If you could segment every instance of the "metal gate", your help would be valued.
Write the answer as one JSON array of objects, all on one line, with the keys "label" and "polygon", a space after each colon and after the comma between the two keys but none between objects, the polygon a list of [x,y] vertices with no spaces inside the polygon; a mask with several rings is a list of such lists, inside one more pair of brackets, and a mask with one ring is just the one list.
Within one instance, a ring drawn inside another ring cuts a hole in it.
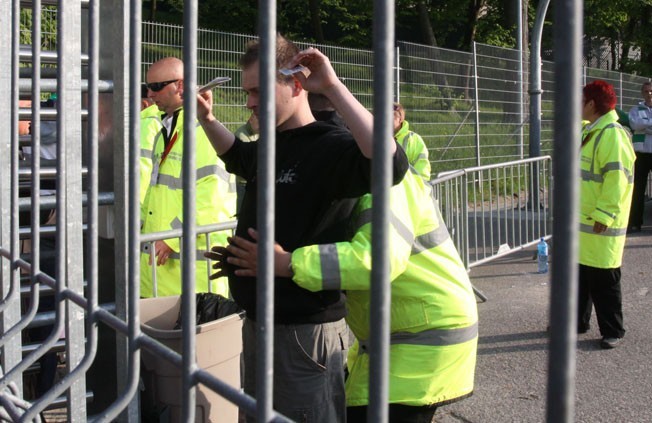
[{"label": "metal gate", "polygon": [[[179,367],[182,372],[183,421],[195,420],[196,387],[200,382],[262,421],[286,420],[272,411],[270,378],[259,376],[258,403],[195,365],[195,329],[191,321],[196,307],[194,295],[184,295],[183,353],[177,354],[141,332],[139,321],[139,254],[140,248],[138,186],[141,11],[141,1],[54,0],[10,1],[0,2],[0,38],[3,46],[11,46],[9,58],[0,61],[0,99],[0,115],[10,117],[0,128],[0,195],[1,315],[2,377],[0,381],[0,417],[14,421],[38,420],[43,409],[64,403],[68,421],[139,421],[138,394],[141,350],[146,349]],[[553,298],[549,421],[572,421],[573,339],[572,335],[574,252],[567,248],[556,248],[555,259]],[[263,103],[262,138],[267,139],[265,160],[260,162],[261,243],[263,247],[260,277],[263,286],[272,287],[274,122],[268,117],[273,115],[273,67],[274,44],[276,29],[276,2],[261,3],[259,30],[262,39],[261,84]],[[557,91],[556,134],[565,141],[557,145],[561,158],[554,175],[572,186],[576,180],[572,148],[577,137],[572,126],[578,118],[580,57],[578,32],[559,34],[557,79],[560,86]],[[374,266],[372,293],[371,371],[369,421],[387,422],[389,324],[388,272],[381,266]],[[374,1],[374,135],[377,141],[390,138],[394,43],[394,1]],[[388,263],[388,150],[375,148],[374,158],[373,191],[374,263]],[[23,400],[23,375],[54,347],[65,352],[66,371],[62,379],[36,401]],[[193,93],[197,84],[197,1],[184,2],[184,53],[186,93]],[[56,159],[52,166],[42,166],[39,160],[23,161],[19,155],[22,147],[30,146],[32,157],[40,157],[42,142],[41,122],[57,122]],[[40,50],[42,6],[57,6],[57,51]],[[575,235],[573,206],[568,213],[556,213],[553,231],[558,244],[572,246]],[[581,18],[581,2],[568,0],[556,7],[559,29],[577,28],[574,21]],[[21,340],[23,330],[46,323],[53,325],[47,337],[29,349]],[[259,368],[271,369],[272,332],[259,332]],[[19,16],[23,10],[32,10],[32,45],[24,47],[19,42]],[[264,304],[259,321],[265,327],[272,328],[273,289],[259,292],[259,304]],[[197,229],[192,218],[187,218],[179,234],[183,239],[183,251],[194,251]],[[50,253],[55,263],[53,275],[42,272],[42,239],[56,239],[56,246]],[[194,136],[195,99],[188,95],[184,100],[186,138]],[[194,292],[194,269],[186,264],[184,270],[183,292]],[[31,120],[34,131],[28,140],[18,136],[18,120]],[[555,193],[555,204],[574,204],[573,188]],[[42,195],[42,181],[57,180],[55,196]],[[38,215],[43,209],[56,212],[56,223],[43,224]],[[39,298],[53,297],[51,312],[39,315]],[[56,107],[42,107],[40,101],[46,93],[57,93]],[[192,195],[183,200],[187,216],[195,215]],[[18,106],[21,94],[34,98],[30,109]],[[195,160],[191,148],[183,155],[186,170]],[[192,172],[185,172],[184,191],[195,182]],[[21,225],[21,212],[25,212],[30,224]],[[22,248],[30,238],[30,253]]]}]

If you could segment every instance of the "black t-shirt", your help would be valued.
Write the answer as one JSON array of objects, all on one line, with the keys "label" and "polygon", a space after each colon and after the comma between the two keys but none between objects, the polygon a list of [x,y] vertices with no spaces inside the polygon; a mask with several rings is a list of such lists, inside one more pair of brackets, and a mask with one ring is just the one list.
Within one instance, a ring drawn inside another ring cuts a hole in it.
[{"label": "black t-shirt", "polygon": [[[371,161],[362,155],[350,132],[326,122],[314,122],[306,126],[276,133],[276,180],[275,239],[287,252],[308,245],[346,241],[346,224],[357,198],[370,192]],[[313,292],[301,288],[290,279],[277,277],[275,281],[275,319],[277,323],[320,323],[339,320],[346,315],[343,294],[339,291],[327,291]],[[234,144],[227,152],[220,156],[229,172],[242,177],[246,182],[245,192],[236,230],[237,235],[250,239],[246,232],[248,228],[256,228],[257,172],[257,149],[259,142],[246,143],[236,139]],[[229,284],[233,298],[246,310],[248,317],[255,319],[256,307],[256,295],[255,278],[234,276],[230,271]],[[407,157],[399,146],[393,158],[393,182],[398,183],[408,169]]]}]

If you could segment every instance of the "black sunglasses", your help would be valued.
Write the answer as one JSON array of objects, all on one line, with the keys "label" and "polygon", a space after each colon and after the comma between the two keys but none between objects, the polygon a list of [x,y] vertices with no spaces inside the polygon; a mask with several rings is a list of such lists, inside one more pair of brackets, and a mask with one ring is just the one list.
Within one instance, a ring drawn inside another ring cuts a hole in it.
[{"label": "black sunglasses", "polygon": [[174,79],[176,80],[171,80],[159,82],[147,83],[145,85],[148,89],[154,92],[158,92],[160,91],[166,86],[170,84],[178,81],[178,79]]}]

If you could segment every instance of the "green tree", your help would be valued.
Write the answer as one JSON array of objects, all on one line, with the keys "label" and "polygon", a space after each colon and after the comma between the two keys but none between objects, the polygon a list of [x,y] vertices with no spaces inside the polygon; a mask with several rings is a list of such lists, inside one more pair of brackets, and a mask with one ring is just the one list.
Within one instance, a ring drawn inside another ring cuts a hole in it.
[{"label": "green tree", "polygon": [[[640,72],[649,74],[652,70],[652,0],[621,0],[617,2],[602,0],[586,0],[585,4],[584,27],[585,36],[588,43],[601,45],[606,43],[610,48],[612,69],[629,72]],[[640,50],[642,60],[638,61],[629,59],[629,54],[634,50]]]}]

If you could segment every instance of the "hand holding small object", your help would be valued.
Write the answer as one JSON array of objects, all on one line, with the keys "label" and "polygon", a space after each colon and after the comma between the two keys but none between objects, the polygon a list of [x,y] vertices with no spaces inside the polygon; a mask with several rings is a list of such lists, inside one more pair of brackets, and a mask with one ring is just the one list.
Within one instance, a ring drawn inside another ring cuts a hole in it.
[{"label": "hand holding small object", "polygon": [[231,80],[231,78],[229,77],[217,77],[205,84],[205,85],[198,87],[198,93],[202,93],[210,90],[213,88],[223,84]]}]

